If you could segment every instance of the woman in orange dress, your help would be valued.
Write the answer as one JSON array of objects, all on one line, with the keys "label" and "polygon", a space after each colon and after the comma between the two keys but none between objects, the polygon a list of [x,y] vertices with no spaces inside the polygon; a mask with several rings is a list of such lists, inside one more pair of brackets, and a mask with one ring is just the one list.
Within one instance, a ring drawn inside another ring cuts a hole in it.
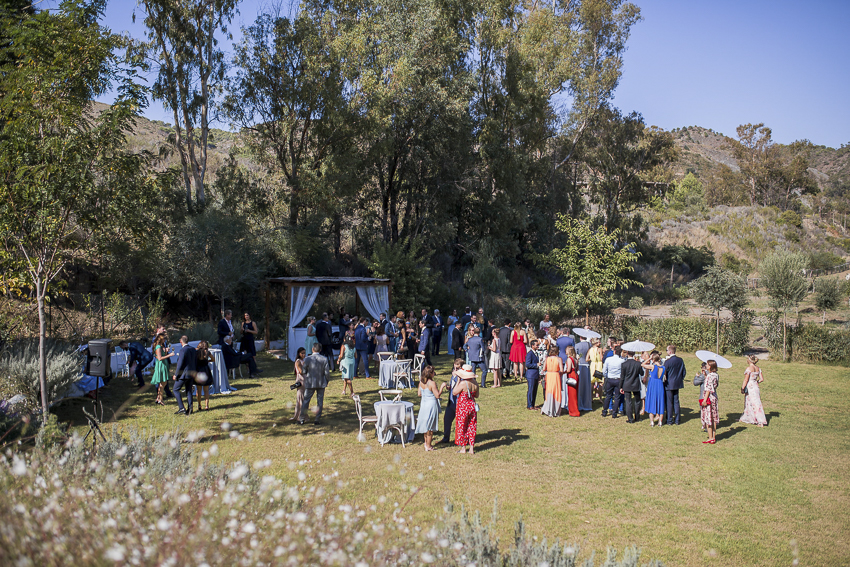
[{"label": "woman in orange dress", "polygon": [[512,333],[511,340],[512,345],[509,355],[509,359],[513,364],[513,375],[517,377],[521,380],[525,375],[526,348],[526,344],[528,340],[518,321],[514,326]]},{"label": "woman in orange dress", "polygon": [[[578,363],[576,357],[576,352],[574,346],[567,346],[565,350],[567,357],[565,365],[565,378],[564,383],[566,386],[568,401],[567,406],[570,417],[578,417],[581,415],[578,407]],[[575,380],[574,385],[567,383],[569,379]]]},{"label": "woman in orange dress", "polygon": [[563,363],[559,355],[558,347],[550,347],[544,366],[545,386],[545,401],[542,407],[541,414],[556,417],[560,415],[562,399],[562,387],[561,382],[563,371]]}]

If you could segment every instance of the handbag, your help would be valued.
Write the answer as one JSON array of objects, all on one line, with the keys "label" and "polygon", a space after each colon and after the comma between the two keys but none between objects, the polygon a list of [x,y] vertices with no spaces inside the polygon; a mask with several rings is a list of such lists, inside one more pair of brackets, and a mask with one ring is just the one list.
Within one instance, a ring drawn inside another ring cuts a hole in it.
[{"label": "handbag", "polygon": [[[478,412],[479,414],[480,408],[477,402],[475,402],[474,404],[474,408],[477,415]],[[467,384],[467,394],[471,399],[472,397],[472,395],[469,387]]]},{"label": "handbag", "polygon": [[593,378],[598,379],[603,379],[604,375],[603,374],[600,370],[595,370],[594,369]]},{"label": "handbag", "polygon": [[746,386],[742,388],[742,394],[744,395],[748,395],[748,389]]},{"label": "handbag", "polygon": [[570,386],[577,386],[577,380],[573,378],[569,377],[566,379],[566,383]]}]

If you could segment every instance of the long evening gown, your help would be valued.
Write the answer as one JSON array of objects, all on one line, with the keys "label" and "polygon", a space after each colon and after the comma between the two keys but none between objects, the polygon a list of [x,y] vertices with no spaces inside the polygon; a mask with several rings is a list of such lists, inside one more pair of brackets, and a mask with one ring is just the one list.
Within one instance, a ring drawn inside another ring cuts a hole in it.
[{"label": "long evening gown", "polygon": [[747,389],[748,393],[745,397],[745,410],[740,419],[741,422],[758,425],[767,425],[766,417],[760,397],[760,388],[758,383],[758,379],[761,374],[761,369],[756,372],[744,372],[748,377]]},{"label": "long evening gown", "polygon": [[[572,363],[572,369],[566,374],[566,378],[572,378],[577,381],[577,385],[574,386],[567,384],[567,406],[570,417],[578,417],[581,416],[578,403],[579,391],[578,383],[579,377],[577,370],[578,363],[574,357],[567,357]],[[566,379],[564,383],[566,384]]]},{"label": "long evening gown", "polygon": [[556,417],[560,415],[562,400],[562,390],[561,377],[563,370],[563,364],[561,360],[558,356],[548,356],[545,361],[544,367],[545,379],[545,400],[541,410],[542,414],[552,417]]}]

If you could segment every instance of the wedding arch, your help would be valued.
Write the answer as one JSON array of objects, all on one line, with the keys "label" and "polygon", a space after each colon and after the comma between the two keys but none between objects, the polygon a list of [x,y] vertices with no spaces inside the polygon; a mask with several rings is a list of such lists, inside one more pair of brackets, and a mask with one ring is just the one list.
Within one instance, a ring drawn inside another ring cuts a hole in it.
[{"label": "wedding arch", "polygon": [[392,280],[388,279],[359,277],[305,277],[279,277],[267,279],[265,289],[265,330],[264,339],[267,350],[270,342],[271,286],[277,284],[285,286],[285,311],[289,313],[286,353],[290,360],[294,360],[299,342],[295,338],[295,327],[303,321],[315,301],[321,287],[356,287],[355,299],[356,303],[355,313],[359,314],[361,303],[371,317],[377,319],[381,313],[388,313],[392,295]]}]

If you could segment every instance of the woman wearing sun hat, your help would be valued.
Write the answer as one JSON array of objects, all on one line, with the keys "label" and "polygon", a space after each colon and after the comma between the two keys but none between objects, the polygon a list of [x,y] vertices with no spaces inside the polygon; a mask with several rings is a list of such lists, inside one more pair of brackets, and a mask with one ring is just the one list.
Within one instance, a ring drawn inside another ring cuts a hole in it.
[{"label": "woman wearing sun hat", "polygon": [[469,446],[469,454],[474,454],[474,446],[477,429],[477,410],[475,400],[478,396],[479,387],[471,365],[465,364],[456,374],[459,380],[452,391],[457,397],[456,416],[456,427],[455,444],[461,448],[460,453],[467,453],[467,446]]}]

